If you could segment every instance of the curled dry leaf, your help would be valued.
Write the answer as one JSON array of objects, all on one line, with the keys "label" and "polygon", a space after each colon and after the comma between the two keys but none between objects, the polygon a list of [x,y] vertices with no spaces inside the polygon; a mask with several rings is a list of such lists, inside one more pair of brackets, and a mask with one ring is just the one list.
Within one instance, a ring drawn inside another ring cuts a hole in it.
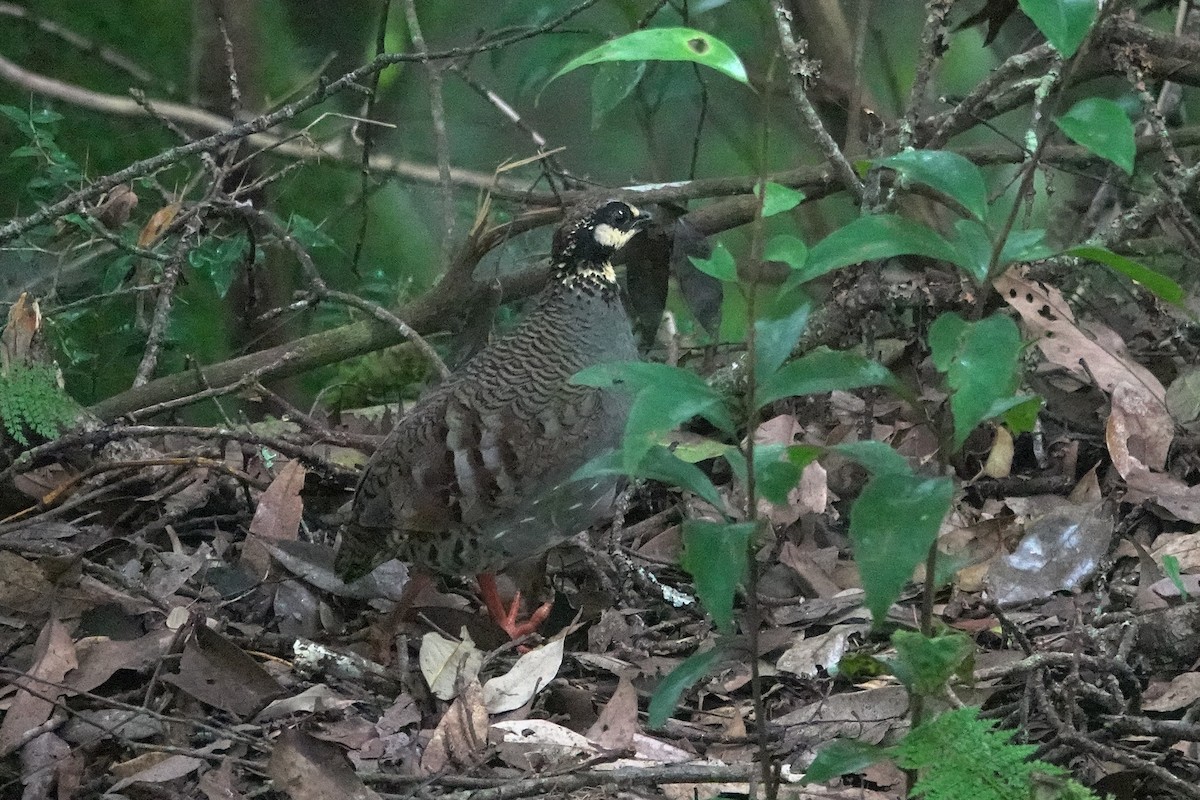
[{"label": "curled dry leaf", "polygon": [[27,363],[31,358],[30,350],[34,339],[41,327],[42,320],[38,301],[23,292],[9,309],[6,326],[0,336],[0,372],[6,373],[14,365]]},{"label": "curled dry leaf", "polygon": [[439,774],[448,769],[474,767],[486,750],[488,731],[488,715],[483,703],[483,692],[477,678],[473,678],[463,684],[460,694],[451,705],[437,726],[421,760],[421,770],[427,774]]},{"label": "curled dry leaf", "polygon": [[247,538],[242,554],[241,563],[260,579],[266,579],[270,566],[270,554],[261,543],[264,538],[273,542],[296,540],[303,510],[303,503],[300,493],[304,485],[306,470],[298,460],[292,460],[284,464],[260,498],[248,531],[253,535]]},{"label": "curled dry leaf", "polygon": [[1115,522],[1101,510],[1100,504],[1071,505],[1066,503],[1058,510],[1028,524],[1023,538],[1015,551],[992,565],[985,582],[989,596],[1001,605],[1013,605],[1046,598],[1058,591],[1070,591],[1078,587],[1095,573],[1110,544]]},{"label": "curled dry leaf", "polygon": [[268,766],[268,771],[276,790],[283,791],[293,800],[379,800],[379,795],[364,785],[336,745],[320,741],[295,729],[288,729],[283,732],[276,742]]},{"label": "curled dry leaf", "polygon": [[153,214],[139,233],[137,243],[138,247],[146,248],[156,240],[175,218],[182,207],[181,203],[175,202],[162,207]]},{"label": "curled dry leaf", "polygon": [[628,678],[622,675],[612,696],[601,712],[597,720],[587,732],[587,739],[603,750],[620,752],[633,750],[635,737],[641,730],[638,719],[638,703],[636,690]]}]

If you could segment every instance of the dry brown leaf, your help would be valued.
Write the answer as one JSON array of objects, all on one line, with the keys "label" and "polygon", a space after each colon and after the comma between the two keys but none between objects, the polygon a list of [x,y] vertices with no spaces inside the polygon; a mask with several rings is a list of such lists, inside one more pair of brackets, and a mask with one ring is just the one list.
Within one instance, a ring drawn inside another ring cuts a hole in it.
[{"label": "dry brown leaf", "polygon": [[1163,404],[1148,394],[1143,386],[1122,382],[1114,388],[1111,399],[1111,409],[1106,425],[1106,442],[1115,467],[1123,479],[1140,470],[1160,471],[1164,469],[1174,434],[1174,423]]},{"label": "dry brown leaf", "polygon": [[440,699],[449,700],[455,697],[461,684],[476,681],[483,659],[483,654],[475,645],[465,627],[461,631],[462,640],[457,642],[446,638],[435,632],[429,632],[422,637],[418,663],[423,676],[434,695]]},{"label": "dry brown leaf", "polygon": [[1185,672],[1175,676],[1166,686],[1153,693],[1148,689],[1142,707],[1145,711],[1169,713],[1182,710],[1191,706],[1200,698],[1200,672]]},{"label": "dry brown leaf", "polygon": [[463,686],[459,694],[438,724],[421,759],[421,770],[426,774],[438,774],[450,769],[470,768],[476,765],[486,749],[488,732],[488,715],[483,703],[483,690],[477,678],[473,678]]},{"label": "dry brown leaf", "polygon": [[266,579],[270,570],[271,556],[260,540],[267,539],[274,543],[297,540],[303,509],[303,503],[300,493],[304,486],[306,470],[299,460],[292,460],[284,464],[260,498],[248,531],[253,535],[246,539],[241,558],[241,564],[248,568],[251,574],[262,580]]},{"label": "dry brown leaf", "polygon": [[187,641],[180,662],[178,674],[163,675],[163,679],[175,685],[196,699],[240,717],[250,717],[282,691],[279,683],[264,670],[255,660],[235,644],[202,624]]},{"label": "dry brown leaf", "polygon": [[1014,455],[1014,443],[1011,433],[1002,425],[997,425],[995,431],[992,445],[983,469],[983,474],[996,479],[1007,477],[1011,472],[1012,463]]},{"label": "dry brown leaf", "polygon": [[154,213],[140,232],[137,241],[138,247],[145,248],[152,244],[169,225],[174,219],[183,206],[179,203],[175,202],[162,207]]},{"label": "dry brown leaf", "polygon": [[379,800],[379,795],[364,785],[336,745],[323,742],[295,729],[287,729],[277,739],[267,768],[276,790],[285,792],[293,800]]},{"label": "dry brown leaf", "polygon": [[34,339],[41,327],[41,316],[38,301],[23,292],[9,309],[6,326],[0,336],[0,372],[7,373],[11,366],[26,363],[31,359],[30,350]]},{"label": "dry brown leaf", "polygon": [[[157,763],[148,766],[116,782],[109,791],[115,792],[134,783],[165,783],[188,775],[195,771],[206,763],[201,759],[183,755],[171,755],[157,759]],[[145,754],[149,755],[164,755],[162,754]]]},{"label": "dry brown leaf", "polygon": [[632,751],[635,734],[642,732],[638,720],[638,707],[637,692],[628,678],[622,675],[611,698],[605,705],[596,721],[587,732],[586,737],[602,750],[619,752]]},{"label": "dry brown leaf", "polygon": [[33,664],[26,674],[11,681],[19,688],[0,725],[0,757],[9,755],[20,745],[25,734],[48,720],[56,705],[67,691],[61,684],[69,672],[77,667],[77,662],[74,645],[64,625],[56,619],[51,619],[42,629],[35,645]]},{"label": "dry brown leaf", "polygon": [[89,692],[104,684],[118,670],[146,671],[162,659],[175,634],[168,629],[160,629],[134,640],[118,640],[105,637],[86,637],[75,644],[79,666],[68,678],[67,683],[74,691]]},{"label": "dry brown leaf", "polygon": [[1039,348],[1050,362],[1062,367],[1080,380],[1089,381],[1093,377],[1104,392],[1111,394],[1117,385],[1123,382],[1141,386],[1147,394],[1165,407],[1165,389],[1155,376],[1130,357],[1119,337],[1108,328],[1097,323],[1088,323],[1086,332],[1077,322],[1059,290],[1027,279],[1017,267],[1010,269],[993,282],[1000,295],[1020,314],[1028,333],[1035,337]]},{"label": "dry brown leaf", "polygon": [[119,184],[111,189],[97,206],[89,211],[91,217],[109,230],[116,230],[123,226],[129,219],[139,200],[131,185],[127,184]]}]

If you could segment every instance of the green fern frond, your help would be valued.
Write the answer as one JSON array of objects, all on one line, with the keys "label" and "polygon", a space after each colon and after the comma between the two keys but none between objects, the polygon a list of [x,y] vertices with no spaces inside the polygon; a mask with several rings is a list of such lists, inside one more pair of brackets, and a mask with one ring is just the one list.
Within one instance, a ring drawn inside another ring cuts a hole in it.
[{"label": "green fern frond", "polygon": [[59,388],[56,370],[50,366],[26,366],[14,365],[0,379],[0,419],[6,432],[17,442],[24,446],[30,446],[30,434],[46,439],[55,439],[64,428],[75,423],[78,408],[74,401]]},{"label": "green fern frond", "polygon": [[[913,730],[893,751],[897,764],[903,768],[917,770],[920,776],[913,788],[912,797],[928,800],[1027,800],[1032,796],[1032,787],[1048,777],[1060,779],[1066,774],[1062,768],[1043,762],[1028,760],[1037,746],[1013,744],[1013,731],[997,730],[995,721],[979,719],[975,708],[964,708],[948,712],[925,722]],[[1094,794],[1075,781],[1064,780],[1059,797],[1095,798]]]}]

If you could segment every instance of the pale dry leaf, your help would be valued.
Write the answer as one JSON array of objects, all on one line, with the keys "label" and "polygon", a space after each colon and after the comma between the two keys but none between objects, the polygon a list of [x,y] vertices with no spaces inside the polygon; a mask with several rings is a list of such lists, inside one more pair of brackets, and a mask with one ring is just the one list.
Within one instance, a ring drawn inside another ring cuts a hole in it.
[{"label": "pale dry leaf", "polygon": [[[54,796],[52,792],[55,786],[62,784],[62,769],[71,759],[71,750],[68,744],[53,733],[45,732],[31,740],[20,750],[21,782],[24,786],[21,800],[48,800]],[[64,785],[63,790],[70,791]]]},{"label": "pale dry leaf", "polygon": [[567,767],[583,759],[598,754],[595,746],[584,736],[549,720],[539,719],[509,720],[493,723],[489,729],[489,736],[499,755],[510,766],[524,770]]},{"label": "pale dry leaf", "polygon": [[522,655],[508,672],[487,681],[483,686],[484,705],[490,714],[498,714],[520,708],[547,686],[557,674],[563,659],[563,639],[557,638]]},{"label": "pale dry leaf", "polygon": [[1014,443],[1012,435],[1005,426],[997,424],[988,457],[982,470],[984,475],[996,479],[1005,478],[1010,474],[1014,455]]},{"label": "pale dry leaf", "polygon": [[272,701],[254,719],[259,723],[300,713],[314,713],[340,710],[352,706],[354,701],[341,695],[324,684],[317,684],[293,696]]},{"label": "pale dry leaf", "polygon": [[823,669],[826,675],[830,674],[845,654],[852,638],[860,635],[870,628],[865,625],[835,625],[828,631],[805,639],[803,632],[797,635],[795,641],[780,657],[775,666],[780,671],[815,679]]},{"label": "pale dry leaf", "polygon": [[64,624],[53,618],[42,629],[35,645],[33,664],[24,675],[12,680],[18,689],[0,725],[0,757],[7,756],[19,746],[27,732],[48,720],[56,705],[67,691],[62,685],[65,678],[77,665],[74,645]]},{"label": "pale dry leaf", "polygon": [[483,653],[476,647],[467,630],[463,627],[461,641],[456,642],[446,638],[435,632],[429,632],[422,637],[418,662],[423,676],[434,695],[442,700],[451,700],[457,695],[459,685],[476,679],[483,660]]},{"label": "pale dry leaf", "polygon": [[152,632],[134,640],[119,640],[106,637],[87,637],[78,641],[76,645],[78,668],[71,673],[66,682],[74,691],[89,692],[103,684],[119,670],[129,670],[137,672],[146,672],[161,660],[174,637],[174,633],[164,628]]},{"label": "pale dry leaf", "polygon": [[0,336],[0,371],[6,373],[14,365],[23,365],[32,359],[30,350],[34,339],[41,327],[42,321],[39,303],[26,293],[22,292],[15,303],[9,309],[6,326]]},{"label": "pale dry leaf", "polygon": [[1150,555],[1156,563],[1161,564],[1165,556],[1172,556],[1178,560],[1181,573],[1200,573],[1200,536],[1190,533],[1162,533],[1157,536],[1150,551]]},{"label": "pale dry leaf", "polygon": [[1012,605],[1047,598],[1055,592],[1075,590],[1095,573],[1110,544],[1114,523],[1097,505],[1064,505],[1059,510],[1027,524],[1023,538],[1015,551],[992,565],[984,582],[989,596],[1000,605]]}]

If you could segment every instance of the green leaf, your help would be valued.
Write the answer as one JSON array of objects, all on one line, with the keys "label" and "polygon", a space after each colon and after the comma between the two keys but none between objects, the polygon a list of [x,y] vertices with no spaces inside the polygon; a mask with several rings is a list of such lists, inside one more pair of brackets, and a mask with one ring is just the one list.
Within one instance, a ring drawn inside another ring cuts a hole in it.
[{"label": "green leaf", "polygon": [[1180,303],[1183,299],[1183,290],[1181,286],[1166,276],[1126,257],[1116,254],[1104,247],[1084,245],[1067,250],[1066,254],[1105,265],[1119,272],[1167,302]]},{"label": "green leaf", "polygon": [[1122,108],[1111,100],[1097,97],[1090,97],[1079,101],[1063,115],[1055,119],[1056,124],[1071,139],[1089,151],[1114,163],[1128,174],[1133,174],[1136,151],[1134,126]]},{"label": "green leaf", "polygon": [[648,727],[653,728],[660,728],[674,711],[683,692],[707,674],[712,666],[723,652],[723,648],[719,645],[710,650],[693,654],[664,678],[656,688],[651,698],[648,709]]},{"label": "green leaf", "polygon": [[984,221],[987,213],[987,189],[982,173],[976,165],[962,155],[946,150],[909,150],[875,162],[897,171],[909,181],[925,185],[951,198],[979,221]]},{"label": "green leaf", "polygon": [[738,279],[735,260],[732,255],[725,247],[723,243],[718,242],[709,258],[705,259],[694,256],[689,257],[692,264],[702,272],[723,281],[734,282]]},{"label": "green leaf", "polygon": [[985,227],[974,219],[959,219],[954,223],[955,237],[952,243],[956,252],[956,259],[954,263],[970,275],[978,285],[984,283],[988,277],[993,247],[991,239]]},{"label": "green leaf", "polygon": [[1096,16],[1098,8],[1097,0],[1019,0],[1020,7],[1053,46],[1066,58],[1073,56],[1084,39]]},{"label": "green leaf", "polygon": [[1042,260],[1054,255],[1059,252],[1045,242],[1046,231],[1042,229],[1027,229],[1011,232],[1007,238],[1002,249],[1000,259],[1000,267],[1016,262],[1029,262]]},{"label": "green leaf", "polygon": [[821,748],[799,784],[801,786],[814,783],[821,784],[840,776],[859,772],[889,756],[887,750],[877,745],[853,739],[836,739]]},{"label": "green leaf", "polygon": [[[766,182],[763,202],[762,217],[769,217],[790,210],[800,204],[805,198],[805,194],[801,191],[772,182]],[[757,197],[760,193],[762,184],[756,184],[753,191]]]},{"label": "green leaf", "polygon": [[662,445],[653,445],[632,469],[626,468],[621,451],[609,451],[594,458],[582,466],[570,476],[570,481],[580,481],[603,475],[627,475],[631,477],[657,480],[692,492],[724,513],[726,509],[724,500],[706,474],[697,467],[682,460]]},{"label": "green leaf", "polygon": [[1163,572],[1179,593],[1182,601],[1186,603],[1190,600],[1190,595],[1181,577],[1180,564],[1179,560],[1175,555],[1163,555]]},{"label": "green leaf", "polygon": [[327,234],[318,226],[306,217],[294,213],[289,217],[287,228],[292,237],[306,249],[311,251],[326,248],[338,248],[337,242]]},{"label": "green leaf", "polygon": [[[996,314],[976,322],[966,322],[954,312],[948,312],[940,316],[930,328],[929,340],[933,362],[939,370],[946,373],[949,386],[952,390],[951,409],[954,422],[954,445],[957,449],[979,423],[1009,409],[1025,399],[1009,402],[1019,383],[1018,367],[1022,346],[1017,325],[1007,316]],[[997,401],[1004,401],[1003,405],[997,407]]]},{"label": "green leaf", "polygon": [[869,386],[893,385],[897,381],[890,371],[878,363],[851,352],[831,350],[821,347],[788,364],[760,384],[756,397],[760,407],[783,397],[822,393],[838,390],[847,390]]},{"label": "green leaf", "polygon": [[247,241],[243,233],[226,239],[210,237],[188,253],[188,261],[191,266],[211,281],[219,297],[224,298],[232,284],[235,274],[235,267],[241,259],[247,246]]},{"label": "green leaf", "polygon": [[1043,399],[1039,396],[1026,396],[1013,397],[1016,402],[1010,407],[998,413],[1002,418],[1007,427],[1015,434],[1030,432],[1035,429],[1038,414],[1043,404]]},{"label": "green leaf", "polygon": [[755,345],[756,373],[759,377],[760,383],[775,373],[792,352],[806,328],[812,306],[810,298],[801,285],[790,289],[781,289],[770,306],[755,323]]},{"label": "green leaf", "polygon": [[681,565],[693,578],[697,595],[719,630],[726,632],[732,631],[734,593],[737,586],[743,579],[747,571],[749,542],[756,528],[755,522],[731,523],[718,523],[701,520],[686,520],[682,527],[683,551]]},{"label": "green leaf", "polygon": [[954,632],[927,637],[920,633],[901,629],[894,632],[891,641],[897,652],[897,658],[892,664],[894,674],[913,695],[929,696],[940,692],[952,676],[959,673],[974,653],[974,643],[962,633]]},{"label": "green leaf", "polygon": [[812,248],[805,266],[798,274],[805,280],[810,280],[844,266],[902,255],[919,255],[955,263],[956,252],[950,243],[930,228],[895,215],[874,215],[858,218],[827,236]]},{"label": "green leaf", "polygon": [[866,603],[877,625],[883,620],[890,606],[897,598],[918,564],[922,563],[936,538],[941,522],[950,508],[954,487],[950,478],[924,478],[896,473],[876,475],[867,484],[851,507],[849,531],[866,596]]},{"label": "green leaf", "polygon": [[646,70],[646,61],[614,62],[602,64],[597,71],[592,83],[592,130],[599,130],[606,115],[631,94],[641,80]]},{"label": "green leaf", "polygon": [[562,76],[583,66],[606,62],[623,61],[686,61],[712,68],[744,84],[749,84],[745,67],[732,49],[722,41],[703,31],[681,27],[642,29],[610,40],[572,59],[551,78],[551,82]]},{"label": "green leaf", "polygon": [[854,461],[867,469],[874,475],[896,474],[910,476],[912,472],[907,460],[893,448],[881,442],[872,439],[859,442],[835,445],[829,449]]},{"label": "green leaf", "polygon": [[776,261],[785,263],[794,270],[799,270],[803,268],[808,256],[808,250],[806,244],[797,237],[785,234],[772,237],[765,245],[763,259],[769,261]]},{"label": "green leaf", "polygon": [[781,505],[788,503],[788,494],[797,485],[805,464],[793,461],[790,456],[789,446],[781,444],[755,446],[754,454],[757,492],[764,498],[773,503]]}]

